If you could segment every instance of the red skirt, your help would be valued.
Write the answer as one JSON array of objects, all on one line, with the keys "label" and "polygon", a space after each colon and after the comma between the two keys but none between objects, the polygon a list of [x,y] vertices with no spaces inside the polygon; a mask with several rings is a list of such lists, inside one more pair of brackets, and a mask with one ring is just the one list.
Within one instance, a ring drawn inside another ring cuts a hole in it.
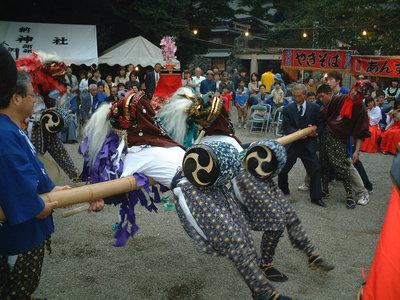
[{"label": "red skirt", "polygon": [[394,155],[397,153],[397,146],[399,142],[400,144],[400,120],[389,127],[389,129],[383,132],[381,136],[382,136],[381,147],[381,151],[384,152],[390,153]]},{"label": "red skirt", "polygon": [[371,137],[365,139],[361,146],[360,150],[364,152],[373,153],[379,152],[378,151],[378,139],[381,135],[381,130],[378,123],[377,125],[376,125],[370,126],[369,125],[369,130],[371,133]]}]

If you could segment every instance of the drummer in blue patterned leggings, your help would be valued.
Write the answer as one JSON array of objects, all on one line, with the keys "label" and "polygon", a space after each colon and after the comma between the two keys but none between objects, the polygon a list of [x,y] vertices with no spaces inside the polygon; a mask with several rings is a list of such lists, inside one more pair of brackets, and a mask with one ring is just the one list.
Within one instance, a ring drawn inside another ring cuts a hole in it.
[{"label": "drummer in blue patterned leggings", "polygon": [[273,180],[273,176],[278,174],[285,164],[286,160],[286,152],[284,147],[276,141],[268,140],[255,142],[248,149],[244,158],[244,164],[247,170],[242,170],[238,176],[234,179],[233,183],[235,194],[239,200],[243,212],[248,222],[251,229],[257,231],[263,231],[261,246],[261,267],[269,280],[276,281],[287,281],[287,276],[275,268],[272,263],[275,250],[285,228],[286,228],[292,245],[306,254],[310,269],[319,269],[323,271],[329,271],[335,268],[323,260],[314,245],[308,237],[294,208],[288,200],[283,196],[281,191]]},{"label": "drummer in blue patterned leggings", "polygon": [[231,144],[220,142],[212,142],[190,147],[184,156],[183,169],[186,178],[180,180],[173,193],[177,196],[177,203],[176,207],[179,218],[188,234],[202,251],[211,254],[224,256],[231,260],[252,292],[253,298],[261,300],[274,299],[290,299],[279,294],[269,282],[260,268],[250,229],[237,201],[232,195],[231,191],[225,185],[239,173],[241,165],[238,152]]}]

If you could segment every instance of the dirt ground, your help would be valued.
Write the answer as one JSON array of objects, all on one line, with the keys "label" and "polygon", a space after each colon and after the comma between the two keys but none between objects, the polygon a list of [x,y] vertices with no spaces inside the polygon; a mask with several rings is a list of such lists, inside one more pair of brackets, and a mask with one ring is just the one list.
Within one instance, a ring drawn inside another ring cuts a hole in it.
[{"label": "dirt ground", "polygon": [[[118,221],[118,207],[106,207],[101,213],[91,214],[84,213],[67,218],[61,218],[61,210],[56,211],[54,215],[56,231],[52,237],[52,254],[45,257],[42,278],[36,296],[51,299],[251,299],[250,292],[233,266],[226,258],[214,257],[198,252],[182,227],[175,212],[166,212],[160,204],[158,213],[150,213],[139,207],[137,222],[141,228],[135,238],[130,240],[125,247],[117,248],[112,247],[113,239],[112,224]],[[275,265],[288,276],[290,281],[274,285],[284,294],[300,299],[353,299],[361,282],[360,267],[369,267],[371,263],[383,221],[392,186],[388,171],[394,157],[380,154],[362,154],[361,159],[374,185],[370,203],[366,207],[359,206],[354,210],[347,210],[344,203],[345,195],[342,185],[336,182],[331,189],[331,197],[326,208],[321,208],[310,203],[308,192],[298,192],[297,187],[302,184],[305,172],[302,164],[298,162],[289,175],[289,180],[294,204],[307,232],[327,260],[336,266],[335,270],[325,275],[308,270],[305,256],[292,248],[285,233],[278,246],[275,258]],[[242,129],[236,134],[245,142],[274,136],[270,134],[251,134]],[[66,145],[79,168],[82,164],[81,159],[77,153],[77,145]],[[256,244],[260,243],[262,233],[254,232]],[[62,179],[62,184],[71,184],[65,175]]]}]

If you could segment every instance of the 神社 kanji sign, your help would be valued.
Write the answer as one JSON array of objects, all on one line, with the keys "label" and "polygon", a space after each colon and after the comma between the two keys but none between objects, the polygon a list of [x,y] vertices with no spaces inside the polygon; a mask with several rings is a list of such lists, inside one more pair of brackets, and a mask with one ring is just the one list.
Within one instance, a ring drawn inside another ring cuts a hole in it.
[{"label": "\u795e\u793e kanji sign", "polygon": [[354,51],[335,50],[307,49],[284,49],[282,56],[282,68],[290,68],[308,70],[334,70],[345,71],[350,69],[350,62],[353,52]]},{"label": "\u795e\u793e kanji sign", "polygon": [[10,53],[14,59],[16,59],[31,55],[33,51],[41,51],[49,53],[56,54],[60,59],[66,63],[83,64],[90,65],[98,62],[96,26],[92,25],[53,24],[24,22],[12,22],[0,21],[0,44],[4,46]]},{"label": "\u795e\u793e kanji sign", "polygon": [[366,76],[381,77],[400,77],[400,56],[395,57],[375,56],[353,56],[351,62],[351,73],[355,75],[361,74]]}]

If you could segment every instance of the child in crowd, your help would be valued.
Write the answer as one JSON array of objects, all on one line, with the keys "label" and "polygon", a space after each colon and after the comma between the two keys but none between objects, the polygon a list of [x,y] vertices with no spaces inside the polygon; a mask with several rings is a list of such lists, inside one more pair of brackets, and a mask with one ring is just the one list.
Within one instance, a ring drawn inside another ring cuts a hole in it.
[{"label": "child in crowd", "polygon": [[239,85],[237,92],[235,96],[235,105],[238,111],[238,128],[241,128],[242,125],[244,129],[246,129],[247,115],[247,108],[248,94],[244,92],[244,87],[243,87]]},{"label": "child in crowd", "polygon": [[227,112],[229,113],[231,108],[231,102],[233,99],[232,93],[229,88],[229,86],[225,85],[224,85],[222,90],[221,97],[224,103],[224,106]]},{"label": "child in crowd", "polygon": [[104,90],[104,84],[102,83],[98,83],[97,86],[97,93],[95,97],[96,97],[96,106],[94,107],[94,111],[95,110],[104,102],[107,97],[107,96]]},{"label": "child in crowd", "polygon": [[118,86],[118,91],[122,91],[125,90],[125,85],[122,83],[120,83],[116,86]]},{"label": "child in crowd", "polygon": [[316,101],[316,94],[313,92],[308,92],[307,95],[307,102],[311,103],[315,103]]},{"label": "child in crowd", "polygon": [[281,90],[281,86],[280,82],[275,82],[274,85],[274,89],[273,89],[271,94],[273,98],[274,104],[275,104],[274,107],[277,108],[281,107],[283,104],[284,93],[282,89]]},{"label": "child in crowd", "polygon": [[139,93],[139,87],[137,85],[133,85],[132,88],[133,92],[137,93],[138,91]]}]

